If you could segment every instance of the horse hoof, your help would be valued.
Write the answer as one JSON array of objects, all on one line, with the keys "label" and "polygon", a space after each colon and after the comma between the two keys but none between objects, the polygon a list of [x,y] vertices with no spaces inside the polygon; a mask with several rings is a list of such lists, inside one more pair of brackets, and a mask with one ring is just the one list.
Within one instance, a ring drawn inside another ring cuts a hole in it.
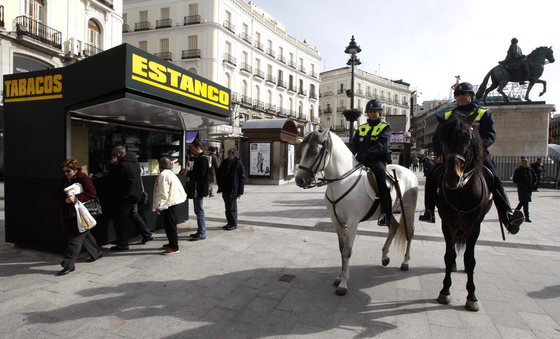
[{"label": "horse hoof", "polygon": [[337,279],[333,282],[333,286],[335,287],[338,287],[341,282],[341,279]]},{"label": "horse hoof", "polygon": [[387,259],[382,259],[382,264],[383,266],[387,266],[390,262],[390,258],[385,258]]},{"label": "horse hoof", "polygon": [[479,306],[477,301],[472,301],[467,299],[465,306],[466,309],[474,312],[479,311]]},{"label": "horse hoof", "polygon": [[450,295],[446,295],[440,294],[437,300],[438,302],[438,303],[447,305],[450,304],[451,300],[451,299]]},{"label": "horse hoof", "polygon": [[336,291],[336,295],[341,296],[342,296],[346,295],[347,291],[347,288],[339,287],[337,287]]},{"label": "horse hoof", "polygon": [[409,269],[409,265],[407,264],[403,264],[405,263],[401,264],[400,270],[403,271],[408,271]]}]

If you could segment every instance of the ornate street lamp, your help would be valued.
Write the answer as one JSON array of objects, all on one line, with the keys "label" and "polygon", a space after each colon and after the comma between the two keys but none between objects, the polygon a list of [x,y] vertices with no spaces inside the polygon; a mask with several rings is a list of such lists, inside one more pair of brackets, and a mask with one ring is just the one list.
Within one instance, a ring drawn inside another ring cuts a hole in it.
[{"label": "ornate street lamp", "polygon": [[347,94],[350,98],[351,102],[351,106],[350,110],[345,110],[343,113],[346,119],[346,120],[350,122],[349,139],[349,144],[351,144],[353,136],[354,123],[362,113],[354,108],[354,66],[360,65],[361,63],[359,59],[356,55],[361,52],[361,48],[357,45],[355,41],[354,36],[352,36],[351,40],[345,51],[346,54],[350,54],[350,58],[346,64],[351,66],[351,88],[349,93],[347,90]]}]

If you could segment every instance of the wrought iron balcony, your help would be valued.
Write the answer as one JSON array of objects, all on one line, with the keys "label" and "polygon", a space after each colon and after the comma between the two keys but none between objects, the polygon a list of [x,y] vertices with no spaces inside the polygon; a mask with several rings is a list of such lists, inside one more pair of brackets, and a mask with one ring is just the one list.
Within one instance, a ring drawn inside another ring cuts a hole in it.
[{"label": "wrought iron balcony", "polygon": [[256,40],[254,42],[254,46],[258,49],[262,51],[264,51],[264,46],[260,41]]},{"label": "wrought iron balcony", "polygon": [[291,60],[289,61],[288,62],[288,66],[292,67],[292,68],[296,69],[296,67],[297,67],[295,62]]},{"label": "wrought iron balcony", "polygon": [[347,108],[344,106],[338,106],[337,108],[337,112],[342,112]]},{"label": "wrought iron balcony", "polygon": [[279,87],[283,88],[287,88],[286,82],[282,80],[278,80],[277,85]]},{"label": "wrought iron balcony", "polygon": [[169,19],[164,19],[156,20],[156,29],[163,28],[168,28],[172,26],[172,20],[168,18]]},{"label": "wrought iron balcony", "polygon": [[186,59],[199,58],[201,57],[201,50],[199,49],[192,49],[188,50],[182,50],[182,59]]},{"label": "wrought iron balcony", "polygon": [[298,95],[301,95],[306,96],[307,95],[307,91],[305,89],[299,88],[298,93]]},{"label": "wrought iron balcony", "polygon": [[314,92],[310,92],[309,97],[312,99],[317,99],[316,93]]},{"label": "wrought iron balcony", "polygon": [[184,25],[188,25],[197,24],[201,23],[201,19],[200,15],[193,15],[191,16],[185,16],[184,19]]},{"label": "wrought iron balcony", "polygon": [[248,73],[252,73],[252,67],[246,63],[244,62],[242,62],[240,66],[240,71],[244,71]]},{"label": "wrought iron balcony", "polygon": [[101,3],[106,6],[112,9],[114,9],[112,1],[100,0],[95,0],[100,3]]},{"label": "wrought iron balcony", "polygon": [[253,103],[253,107],[256,109],[264,111],[265,109],[265,105],[263,101],[258,100],[254,100]]},{"label": "wrought iron balcony", "polygon": [[269,48],[268,48],[266,52],[268,55],[274,58],[275,57],[275,53],[274,50],[273,50]]},{"label": "wrought iron balcony", "polygon": [[91,56],[102,52],[103,50],[95,46],[90,44],[84,43],[84,47],[83,54],[85,56]]},{"label": "wrought iron balcony", "polygon": [[255,76],[253,77],[264,79],[264,72],[260,70],[256,69],[255,68],[253,75]]},{"label": "wrought iron balcony", "polygon": [[135,23],[135,31],[149,30],[150,28],[150,23],[149,21],[145,21],[143,22],[139,22]]},{"label": "wrought iron balcony", "polygon": [[275,77],[271,75],[267,75],[266,79],[266,83],[267,82],[271,83],[276,84],[277,80],[276,82],[276,77]]},{"label": "wrought iron balcony", "polygon": [[19,35],[24,35],[56,48],[61,49],[62,47],[62,33],[31,18],[26,16],[17,16],[16,19],[16,33]]},{"label": "wrought iron balcony", "polygon": [[124,23],[123,22],[122,29],[122,33],[126,33],[130,31],[130,26],[128,24]]},{"label": "wrought iron balcony", "polygon": [[223,26],[228,30],[233,33],[235,33],[235,27],[232,23],[227,20],[226,19],[223,23]]},{"label": "wrought iron balcony", "polygon": [[310,74],[312,77],[317,78],[317,73],[315,71],[311,71]]},{"label": "wrought iron balcony", "polygon": [[247,33],[243,32],[239,34],[239,37],[246,42],[249,42],[247,43],[251,44],[251,35],[250,37]]},{"label": "wrought iron balcony", "polygon": [[172,52],[159,52],[154,54],[155,56],[160,58],[164,60],[171,61],[172,59]]},{"label": "wrought iron balcony", "polygon": [[252,98],[248,96],[245,95],[241,95],[241,104],[243,105],[252,107]]},{"label": "wrought iron balcony", "polygon": [[231,101],[234,103],[238,103],[240,99],[239,98],[239,93],[235,92],[232,92],[231,97]]},{"label": "wrought iron balcony", "polygon": [[337,94],[341,94],[345,92],[346,91],[342,88],[343,89],[339,89],[337,90]]},{"label": "wrought iron balcony", "polygon": [[285,64],[286,62],[285,58],[284,56],[280,54],[277,58],[278,60],[279,61]]},{"label": "wrought iron balcony", "polygon": [[223,58],[223,62],[229,63],[230,64],[234,66],[236,66],[236,58],[227,53],[224,53]]},{"label": "wrought iron balcony", "polygon": [[297,86],[296,86],[292,84],[290,84],[287,89],[290,91],[295,92],[297,92]]},{"label": "wrought iron balcony", "polygon": [[271,104],[265,104],[265,111],[271,113],[276,113],[277,111],[276,106]]},{"label": "wrought iron balcony", "polygon": [[305,74],[306,72],[306,70],[304,66],[302,65],[299,66],[299,71]]},{"label": "wrought iron balcony", "polygon": [[323,96],[332,96],[333,94],[333,92],[329,90],[330,91],[325,91],[323,94]]}]

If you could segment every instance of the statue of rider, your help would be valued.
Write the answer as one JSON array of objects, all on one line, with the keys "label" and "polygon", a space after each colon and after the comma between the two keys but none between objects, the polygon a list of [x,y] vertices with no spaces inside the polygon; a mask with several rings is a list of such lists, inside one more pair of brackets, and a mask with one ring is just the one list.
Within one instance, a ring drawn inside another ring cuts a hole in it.
[{"label": "statue of rider", "polygon": [[[510,47],[507,52],[506,58],[502,61],[498,62],[503,65],[504,65],[511,71],[515,71],[519,69],[523,70],[523,74],[521,75],[521,79],[528,79],[529,75],[529,66],[525,60],[526,56],[522,53],[521,48],[517,44],[519,39],[515,38],[512,38]],[[520,84],[524,84],[524,81],[520,81]]]}]

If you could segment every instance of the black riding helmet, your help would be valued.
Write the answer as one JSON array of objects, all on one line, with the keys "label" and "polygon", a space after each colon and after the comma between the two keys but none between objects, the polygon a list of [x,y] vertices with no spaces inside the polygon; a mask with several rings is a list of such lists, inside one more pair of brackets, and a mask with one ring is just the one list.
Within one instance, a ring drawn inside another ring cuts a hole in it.
[{"label": "black riding helmet", "polygon": [[475,92],[473,87],[470,83],[466,82],[461,82],[463,83],[459,83],[455,88],[454,93],[455,97],[457,94],[464,93],[471,93],[474,97]]},{"label": "black riding helmet", "polygon": [[383,108],[382,104],[379,100],[373,99],[367,102],[365,109],[366,112],[370,110],[383,110]]}]

